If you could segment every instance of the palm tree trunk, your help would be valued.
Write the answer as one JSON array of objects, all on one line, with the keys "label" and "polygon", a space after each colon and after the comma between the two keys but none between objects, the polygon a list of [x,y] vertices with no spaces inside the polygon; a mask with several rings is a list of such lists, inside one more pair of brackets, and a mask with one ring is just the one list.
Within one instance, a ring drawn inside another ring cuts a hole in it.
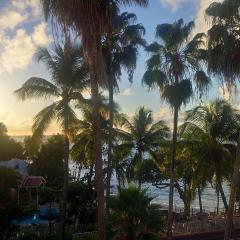
[{"label": "palm tree trunk", "polygon": [[88,185],[90,186],[92,180],[93,172],[94,163],[93,162],[90,166],[88,178]]},{"label": "palm tree trunk", "polygon": [[233,225],[233,218],[234,206],[236,198],[236,194],[239,183],[240,177],[239,168],[240,170],[240,132],[238,142],[236,154],[236,160],[233,173],[231,187],[230,191],[229,206],[227,216],[225,229],[225,233],[224,240],[229,240],[231,236]]},{"label": "palm tree trunk", "polygon": [[52,213],[51,215],[52,211],[52,201],[50,201],[49,206],[49,217],[48,215],[49,219],[49,236],[51,236],[52,230]]},{"label": "palm tree trunk", "polygon": [[187,220],[189,220],[191,212],[190,206],[191,207],[190,203],[188,201],[184,201],[184,215]]},{"label": "palm tree trunk", "polygon": [[228,211],[228,205],[224,191],[222,185],[221,181],[219,179],[218,184],[219,192],[220,192],[223,203],[226,211]]},{"label": "palm tree trunk", "polygon": [[216,213],[219,214],[219,190],[218,185],[216,190],[217,192],[217,206]]},{"label": "palm tree trunk", "polygon": [[[113,39],[112,26],[111,23],[108,30],[107,39],[108,51],[106,60],[107,66],[108,87],[109,89],[109,107],[108,105],[109,111],[109,119],[108,140],[108,162],[107,169],[106,190],[106,195],[108,196],[110,195],[111,187],[112,167],[112,162],[113,134],[113,130],[114,106],[113,98],[114,92],[113,93],[114,88],[115,76],[113,72],[112,63],[112,55],[113,45],[112,41]],[[107,207],[107,211],[108,213],[108,209]]]},{"label": "palm tree trunk", "polygon": [[201,196],[202,192],[201,193],[201,188],[199,185],[197,191],[198,189],[198,198],[199,202],[200,216],[202,218],[203,209],[202,208],[202,200]]},{"label": "palm tree trunk", "polygon": [[91,56],[89,60],[90,80],[91,85],[92,107],[92,112],[93,130],[94,148],[95,170],[95,182],[97,195],[98,209],[98,234],[99,240],[105,240],[105,213],[104,194],[103,171],[102,153],[101,144],[101,140],[100,117],[100,103],[99,98],[98,83],[100,82],[100,78],[99,73],[97,69],[98,59],[97,53],[101,53],[100,35],[98,39],[96,39],[93,34],[93,42]]},{"label": "palm tree trunk", "polygon": [[106,191],[106,195],[109,196],[110,194],[111,186],[112,168],[112,157],[113,139],[113,120],[114,116],[113,107],[113,86],[113,78],[109,79],[109,123],[108,148],[108,161],[107,172]]},{"label": "palm tree trunk", "polygon": [[168,220],[168,240],[171,240],[172,238],[172,234],[173,216],[173,203],[174,191],[174,187],[175,175],[174,177],[175,171],[175,167],[176,149],[177,140],[178,116],[178,108],[176,105],[174,108],[174,112],[173,131],[172,148],[171,161],[170,178],[170,182],[169,201]]},{"label": "palm tree trunk", "polygon": [[228,205],[224,191],[222,185],[221,169],[220,163],[217,161],[215,161],[215,166],[216,178],[216,182],[218,190],[221,195],[222,200],[226,211],[228,210]]},{"label": "palm tree trunk", "polygon": [[[64,175],[63,192],[62,210],[61,225],[61,240],[63,240],[65,239],[65,235],[66,217],[67,199],[68,181],[68,176],[69,172],[68,168],[69,154],[69,140],[67,135],[65,135],[65,140],[64,165]],[[67,132],[68,126],[68,122],[67,124],[66,122],[65,132]],[[67,122],[67,120],[65,121]]]}]

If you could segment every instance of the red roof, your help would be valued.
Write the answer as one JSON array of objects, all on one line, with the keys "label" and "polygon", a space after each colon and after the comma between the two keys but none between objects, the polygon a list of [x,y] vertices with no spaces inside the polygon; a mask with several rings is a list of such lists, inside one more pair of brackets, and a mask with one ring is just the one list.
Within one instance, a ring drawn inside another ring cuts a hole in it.
[{"label": "red roof", "polygon": [[40,186],[45,183],[46,183],[46,181],[43,177],[39,176],[26,176],[23,180],[21,186],[23,188],[35,188]]}]

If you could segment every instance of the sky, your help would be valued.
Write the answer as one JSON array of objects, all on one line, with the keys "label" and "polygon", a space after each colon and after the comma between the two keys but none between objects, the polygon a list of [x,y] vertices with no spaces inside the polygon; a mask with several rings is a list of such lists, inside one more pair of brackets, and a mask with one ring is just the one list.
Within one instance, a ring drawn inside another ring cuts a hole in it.
[{"label": "sky", "polygon": [[[9,135],[18,136],[31,134],[31,126],[35,115],[43,108],[49,104],[55,99],[50,99],[46,101],[40,100],[28,100],[24,102],[17,99],[13,92],[20,87],[27,80],[31,77],[42,77],[50,80],[50,76],[44,66],[36,62],[33,55],[38,47],[49,47],[53,42],[52,33],[50,27],[44,20],[38,0],[0,0],[0,122],[2,122],[7,126]],[[146,28],[146,33],[145,37],[148,43],[154,42],[154,34],[157,24],[166,23],[171,23],[181,18],[186,22],[193,20],[195,21],[195,28],[192,33],[206,32],[209,27],[209,23],[204,14],[205,10],[213,0],[149,0],[149,8],[134,7],[121,9],[125,11],[136,13],[139,22]],[[154,120],[165,120],[171,127],[172,115],[171,109],[161,99],[158,91],[149,91],[142,86],[141,80],[146,68],[145,62],[148,56],[142,49],[138,59],[137,69],[134,74],[133,83],[129,84],[126,74],[123,74],[120,84],[120,92],[115,96],[115,100],[120,104],[121,111],[132,116],[139,106],[145,106],[153,111]],[[213,99],[217,97],[229,98],[228,94],[215,82],[204,100]],[[52,134],[60,131],[58,125],[54,122],[48,129],[47,134]],[[181,109],[180,121],[182,120],[185,110],[193,105],[199,103],[194,99],[191,103]],[[238,104],[237,99],[234,104]]]}]

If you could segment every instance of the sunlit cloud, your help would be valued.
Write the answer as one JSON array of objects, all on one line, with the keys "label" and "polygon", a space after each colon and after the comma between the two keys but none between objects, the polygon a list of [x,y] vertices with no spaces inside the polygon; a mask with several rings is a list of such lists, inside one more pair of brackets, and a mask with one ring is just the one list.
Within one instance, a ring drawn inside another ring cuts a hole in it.
[{"label": "sunlit cloud", "polygon": [[207,33],[207,32],[211,27],[210,19],[206,16],[205,12],[207,8],[208,8],[211,3],[216,2],[222,2],[222,0],[198,0],[199,2],[199,4],[195,20],[195,27],[193,31],[193,35],[197,34],[198,33]]},{"label": "sunlit cloud", "polygon": [[123,90],[120,94],[122,96],[134,96],[135,94],[135,93],[131,88],[127,88]]},{"label": "sunlit cloud", "polygon": [[[0,63],[1,61],[0,70],[0,74],[5,72],[12,73],[16,70],[21,70],[26,68],[32,61],[32,59],[37,47],[42,46],[48,46],[52,40],[48,31],[47,26],[44,22],[40,14],[39,0],[15,0],[13,1],[9,1],[9,3],[5,8],[0,10]],[[32,30],[23,28],[23,24],[32,21],[37,21],[35,25]]]},{"label": "sunlit cloud", "polygon": [[231,90],[230,92],[228,88],[227,87],[225,83],[224,85],[219,87],[219,93],[221,97],[222,98],[227,101],[229,101],[231,98]]},{"label": "sunlit cloud", "polygon": [[189,2],[195,2],[198,0],[160,0],[160,2],[164,7],[168,7],[169,8],[173,11],[177,11],[181,6],[183,4]]},{"label": "sunlit cloud", "polygon": [[18,12],[11,10],[9,11],[3,11],[0,17],[0,29],[2,30],[11,29],[9,30],[14,30],[19,24],[24,22],[27,18],[27,15],[23,15]]},{"label": "sunlit cloud", "polygon": [[[173,120],[173,110],[169,107],[161,107],[159,111],[158,112],[154,112],[153,115],[154,121],[161,121],[159,120],[165,121],[169,128],[170,127],[172,130]],[[185,113],[184,111],[180,111],[179,114],[178,125],[181,125],[183,123],[185,115]]]}]

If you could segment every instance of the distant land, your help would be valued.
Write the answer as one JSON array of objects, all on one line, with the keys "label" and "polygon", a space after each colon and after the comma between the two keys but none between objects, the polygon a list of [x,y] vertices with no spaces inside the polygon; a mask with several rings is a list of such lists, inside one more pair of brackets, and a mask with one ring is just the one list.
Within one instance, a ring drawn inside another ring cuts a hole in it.
[{"label": "distant land", "polygon": [[[23,143],[24,139],[24,138],[32,136],[30,135],[24,135],[22,136],[10,136],[11,138],[18,142],[19,142]],[[43,141],[46,141],[50,136],[54,136],[52,135],[44,135],[43,137]]]}]

